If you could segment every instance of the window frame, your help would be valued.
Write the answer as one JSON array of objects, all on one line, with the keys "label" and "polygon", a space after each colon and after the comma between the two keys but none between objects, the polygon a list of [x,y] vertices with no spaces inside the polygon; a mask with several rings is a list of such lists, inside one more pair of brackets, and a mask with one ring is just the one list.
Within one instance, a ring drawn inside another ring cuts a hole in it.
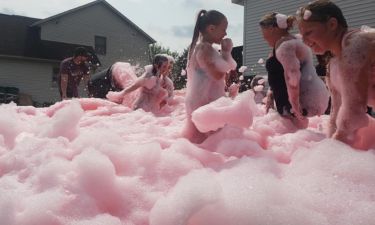
[{"label": "window frame", "polygon": [[94,39],[95,49],[96,54],[101,55],[106,55],[107,43],[107,38],[103,36],[95,35]]},{"label": "window frame", "polygon": [[52,69],[51,87],[54,88],[58,88],[59,82],[58,82],[60,70],[60,67],[58,66],[53,66]]}]

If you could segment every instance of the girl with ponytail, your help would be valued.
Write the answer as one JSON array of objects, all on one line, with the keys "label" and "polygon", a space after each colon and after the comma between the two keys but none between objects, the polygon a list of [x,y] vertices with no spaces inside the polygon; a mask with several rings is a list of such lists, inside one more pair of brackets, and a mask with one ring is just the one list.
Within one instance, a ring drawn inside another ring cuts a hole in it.
[{"label": "girl with ponytail", "polygon": [[[215,100],[225,95],[225,75],[228,71],[236,68],[236,63],[232,57],[231,52],[233,45],[231,39],[225,38],[228,22],[226,18],[222,13],[215,10],[206,11],[202,9],[198,14],[191,43],[188,54],[187,79],[187,88],[185,101],[187,116],[187,122],[183,133],[185,137],[195,143],[201,143],[208,135],[200,132],[193,123],[191,117],[194,110]],[[221,50],[220,52],[213,47],[213,44],[221,45]]]},{"label": "girl with ponytail", "polygon": [[133,104],[132,108],[136,110],[140,108],[148,112],[158,112],[160,109],[160,104],[163,100],[167,94],[167,92],[161,85],[161,80],[164,74],[168,73],[169,60],[167,56],[160,54],[154,56],[152,65],[145,66],[145,72],[139,77],[130,85],[121,91],[119,92],[109,92],[106,97],[111,101],[118,103],[122,103],[125,96],[139,89],[140,89],[139,95],[138,95]]}]

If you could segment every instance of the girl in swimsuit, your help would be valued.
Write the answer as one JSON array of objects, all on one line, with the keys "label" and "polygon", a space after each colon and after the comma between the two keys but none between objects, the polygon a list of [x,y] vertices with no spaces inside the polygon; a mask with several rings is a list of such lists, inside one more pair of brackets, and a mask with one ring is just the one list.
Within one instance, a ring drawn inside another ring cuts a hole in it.
[{"label": "girl in swimsuit", "polygon": [[[228,38],[225,39],[228,22],[225,16],[221,13],[215,10],[206,11],[202,9],[198,14],[193,36],[188,55],[187,78],[187,86],[185,102],[186,106],[187,120],[183,133],[186,138],[195,143],[202,143],[208,134],[200,132],[196,127],[192,121],[192,114],[194,110],[215,100],[225,95],[225,76],[228,71],[236,68],[236,63],[230,54],[233,46],[232,41]],[[212,44],[221,44],[221,52],[217,51]]]},{"label": "girl in swimsuit", "polygon": [[274,98],[277,110],[280,115],[290,118],[295,125],[300,128],[305,128],[308,124],[307,116],[308,117],[324,114],[328,104],[329,96],[328,91],[323,81],[317,76],[313,61],[313,56],[310,49],[298,38],[289,33],[289,29],[292,28],[294,17],[288,16],[275,12],[264,15],[259,23],[264,39],[273,49],[271,56],[266,62],[266,68],[268,72],[268,80],[270,87],[267,100],[267,110],[272,103]]},{"label": "girl in swimsuit", "polygon": [[[375,30],[368,27],[363,27],[357,30],[349,29],[345,18],[340,8],[332,2],[328,0],[317,0],[297,10],[298,26],[304,42],[317,54],[322,54],[329,51],[332,56],[328,64],[327,84],[331,93],[332,103],[328,135],[333,138],[354,146],[359,139],[364,138],[360,135],[360,130],[369,126],[375,120],[366,114],[367,110],[367,106],[375,107]],[[372,139],[374,139],[374,133],[372,132]]]}]

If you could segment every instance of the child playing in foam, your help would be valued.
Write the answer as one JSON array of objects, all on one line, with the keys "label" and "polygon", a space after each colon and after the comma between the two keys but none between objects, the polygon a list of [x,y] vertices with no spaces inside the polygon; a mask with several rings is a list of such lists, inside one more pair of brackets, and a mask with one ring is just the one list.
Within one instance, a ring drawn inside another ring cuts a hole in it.
[{"label": "child playing in foam", "polygon": [[[194,143],[201,143],[207,137],[207,133],[201,133],[193,123],[191,117],[194,110],[215,100],[225,95],[225,76],[228,71],[236,68],[236,63],[232,57],[231,52],[233,45],[230,39],[223,39],[226,35],[226,31],[228,24],[226,17],[221,13],[215,10],[206,11],[202,9],[198,14],[191,45],[189,50],[187,74],[187,87],[185,103],[186,105],[187,121],[184,130],[184,136]],[[221,44],[221,52],[219,52],[212,46],[214,43]],[[197,43],[198,38],[200,38],[200,42]]]},{"label": "child playing in foam", "polygon": [[[106,98],[106,95],[111,91],[120,91],[131,85],[137,78],[135,71],[135,67],[131,66],[130,63],[122,62],[116,62],[111,66],[107,69],[99,72],[91,76],[88,85],[89,96],[96,98]],[[134,99],[134,96],[129,96],[129,99]]]},{"label": "child playing in foam", "polygon": [[277,110],[281,115],[291,119],[294,124],[298,127],[303,128],[307,127],[308,121],[306,117],[309,117],[324,114],[328,104],[329,98],[328,91],[323,81],[317,76],[315,68],[313,64],[313,57],[310,49],[298,38],[290,34],[289,30],[293,25],[294,17],[288,16],[274,12],[264,16],[259,23],[264,38],[273,49],[273,53],[271,57],[267,59],[266,66],[268,73],[268,79],[271,90],[268,95],[267,106],[272,105],[270,101],[274,98],[276,103]]},{"label": "child playing in foam", "polygon": [[370,131],[371,127],[374,127],[375,120],[366,114],[367,106],[375,107],[375,34],[374,30],[366,27],[361,30],[355,30],[349,29],[345,18],[340,8],[332,2],[327,0],[317,0],[297,10],[299,29],[305,43],[317,54],[322,54],[328,51],[334,56],[330,60],[327,81],[332,97],[332,105],[328,136],[359,148],[367,148],[372,145],[375,146],[374,135],[374,130]]},{"label": "child playing in foam", "polygon": [[112,101],[119,103],[121,103],[124,97],[128,94],[140,88],[140,92],[138,96],[133,105],[133,109],[137,109],[141,108],[145,111],[149,112],[157,112],[160,108],[160,104],[163,100],[167,94],[167,91],[161,87],[161,82],[160,78],[163,74],[167,72],[168,68],[168,58],[164,55],[156,55],[153,60],[153,64],[145,67],[145,71],[143,75],[136,80],[133,84],[123,90],[119,92],[111,92],[107,94],[107,98]]},{"label": "child playing in foam", "polygon": [[170,78],[169,76],[171,76],[174,63],[175,63],[175,61],[173,57],[169,55],[165,55],[168,59],[168,69],[165,73],[161,75],[161,87],[165,89],[167,92],[167,96],[165,96],[165,98],[161,103],[160,107],[164,107],[162,106],[167,105],[173,100],[174,94],[174,86],[173,82]]}]

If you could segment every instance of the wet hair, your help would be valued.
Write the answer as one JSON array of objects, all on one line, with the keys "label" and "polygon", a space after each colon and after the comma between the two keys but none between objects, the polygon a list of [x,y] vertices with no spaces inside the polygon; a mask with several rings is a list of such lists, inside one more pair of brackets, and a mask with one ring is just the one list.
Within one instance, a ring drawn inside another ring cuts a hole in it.
[{"label": "wet hair", "polygon": [[74,51],[74,57],[82,56],[87,57],[89,56],[88,51],[83,47],[77,47]]},{"label": "wet hair", "polygon": [[208,11],[204,10],[200,10],[197,16],[196,24],[195,24],[193,36],[189,49],[188,59],[190,59],[190,57],[194,49],[200,33],[203,33],[207,27],[207,26],[212,25],[218,25],[225,19],[226,19],[225,15],[218,11],[214,10],[210,10]]},{"label": "wet hair", "polygon": [[162,54],[162,55],[167,57],[169,62],[171,63],[175,63],[175,60],[173,56],[166,54]]},{"label": "wet hair", "polygon": [[[333,17],[337,20],[339,25],[344,28],[348,28],[348,25],[346,20],[340,8],[330,0],[316,0],[303,7],[300,8],[297,12],[297,17],[299,20],[303,20],[311,22],[319,22],[323,23],[328,22],[329,19]],[[310,10],[311,14],[308,18],[304,18],[305,12]]]},{"label": "wet hair", "polygon": [[297,19],[293,16],[287,16],[287,21],[286,19],[287,27],[288,28],[280,28],[277,22],[277,17],[276,15],[280,13],[276,12],[271,12],[273,13],[269,13],[263,16],[259,22],[259,26],[262,28],[264,28],[277,27],[277,28],[289,30],[289,29],[293,28],[294,21]]},{"label": "wet hair", "polygon": [[163,64],[164,62],[168,62],[169,60],[167,56],[163,54],[158,54],[154,56],[153,62],[153,66],[152,71],[153,75],[156,75],[157,72]]}]

